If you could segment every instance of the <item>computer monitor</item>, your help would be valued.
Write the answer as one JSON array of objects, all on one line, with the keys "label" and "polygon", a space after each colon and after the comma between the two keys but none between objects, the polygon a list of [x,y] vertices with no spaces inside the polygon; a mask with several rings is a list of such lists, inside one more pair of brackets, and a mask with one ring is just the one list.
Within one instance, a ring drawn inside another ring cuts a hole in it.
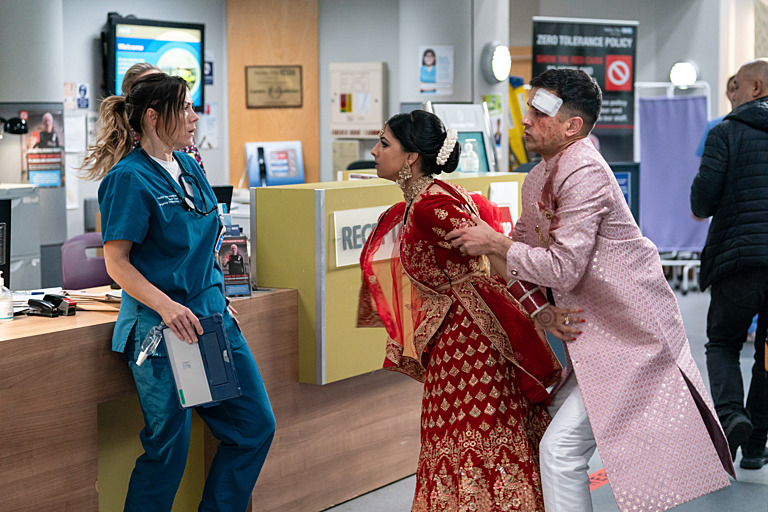
[{"label": "computer monitor", "polygon": [[180,76],[187,81],[191,93],[194,109],[198,111],[204,111],[204,38],[205,32],[203,24],[185,23],[139,19],[131,16],[123,17],[116,13],[109,13],[105,30],[102,34],[104,85],[106,94],[122,94],[121,85],[125,73],[133,64],[144,62],[156,65],[162,72],[175,76]]},{"label": "computer monitor", "polygon": [[212,186],[212,188],[217,200],[217,204],[226,204],[227,210],[229,212],[231,208],[231,203],[233,192],[233,185],[222,185],[218,186]]}]

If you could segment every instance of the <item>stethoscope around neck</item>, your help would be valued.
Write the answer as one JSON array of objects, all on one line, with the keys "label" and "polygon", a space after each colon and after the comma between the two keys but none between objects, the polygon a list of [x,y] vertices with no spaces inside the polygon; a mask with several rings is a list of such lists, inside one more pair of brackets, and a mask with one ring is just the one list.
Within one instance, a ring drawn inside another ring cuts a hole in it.
[{"label": "stethoscope around neck", "polygon": [[193,211],[204,217],[218,209],[216,203],[211,209],[207,209],[207,205],[204,193],[197,178],[191,173],[185,170],[182,164],[177,160],[175,155],[172,156],[178,162],[180,173],[179,178],[185,180],[191,180],[192,185],[197,189],[203,202],[203,210],[197,207],[192,199],[188,194],[186,188],[182,183],[177,183],[182,190],[182,194],[178,191],[170,177],[168,171],[160,166],[144,149],[140,149],[147,159],[159,172],[179,199],[183,207],[187,211]]}]

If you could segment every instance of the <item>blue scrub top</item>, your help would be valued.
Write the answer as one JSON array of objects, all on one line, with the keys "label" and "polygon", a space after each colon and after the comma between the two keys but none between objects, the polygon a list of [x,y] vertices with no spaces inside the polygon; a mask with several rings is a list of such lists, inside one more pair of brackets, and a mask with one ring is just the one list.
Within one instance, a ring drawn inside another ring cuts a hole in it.
[{"label": "blue scrub top", "polygon": [[[128,240],[134,243],[130,252],[130,261],[147,280],[175,301],[186,306],[199,317],[215,313],[223,313],[228,337],[233,349],[246,342],[227,310],[222,271],[215,257],[214,249],[222,225],[216,211],[204,216],[194,211],[187,211],[182,204],[183,190],[175,180],[141,148],[136,148],[109,171],[100,185],[98,195],[101,213],[103,241]],[[112,349],[122,353],[135,325],[134,335],[139,344],[151,327],[160,323],[162,319],[157,313],[123,291],[120,310],[112,340]],[[200,197],[200,190],[193,186],[193,201],[199,210],[207,211],[216,205],[216,198],[207,180],[194,159],[182,152],[173,152],[183,171],[192,174],[197,180],[204,197]],[[165,355],[162,344],[157,353],[159,357]]]},{"label": "blue scrub top", "polygon": [[696,154],[700,159],[703,155],[706,139],[710,130],[724,119],[725,116],[722,116],[709,120],[706,125],[705,130],[701,138],[698,146],[696,150]]}]

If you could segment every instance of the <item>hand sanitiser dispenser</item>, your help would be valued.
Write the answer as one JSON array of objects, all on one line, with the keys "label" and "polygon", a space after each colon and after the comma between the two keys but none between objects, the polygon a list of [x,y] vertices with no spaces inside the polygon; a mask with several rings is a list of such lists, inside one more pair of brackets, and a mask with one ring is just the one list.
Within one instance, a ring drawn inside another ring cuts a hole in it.
[{"label": "hand sanitiser dispenser", "polygon": [[13,319],[13,297],[11,291],[4,286],[4,277],[0,271],[0,321],[11,320]]}]

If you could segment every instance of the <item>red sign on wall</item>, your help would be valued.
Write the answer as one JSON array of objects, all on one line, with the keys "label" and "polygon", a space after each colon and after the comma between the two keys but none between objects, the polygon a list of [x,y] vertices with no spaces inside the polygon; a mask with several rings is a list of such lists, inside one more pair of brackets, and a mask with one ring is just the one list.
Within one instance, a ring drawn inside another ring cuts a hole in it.
[{"label": "red sign on wall", "polygon": [[605,88],[606,91],[632,91],[633,84],[632,71],[632,56],[628,55],[606,55]]}]

